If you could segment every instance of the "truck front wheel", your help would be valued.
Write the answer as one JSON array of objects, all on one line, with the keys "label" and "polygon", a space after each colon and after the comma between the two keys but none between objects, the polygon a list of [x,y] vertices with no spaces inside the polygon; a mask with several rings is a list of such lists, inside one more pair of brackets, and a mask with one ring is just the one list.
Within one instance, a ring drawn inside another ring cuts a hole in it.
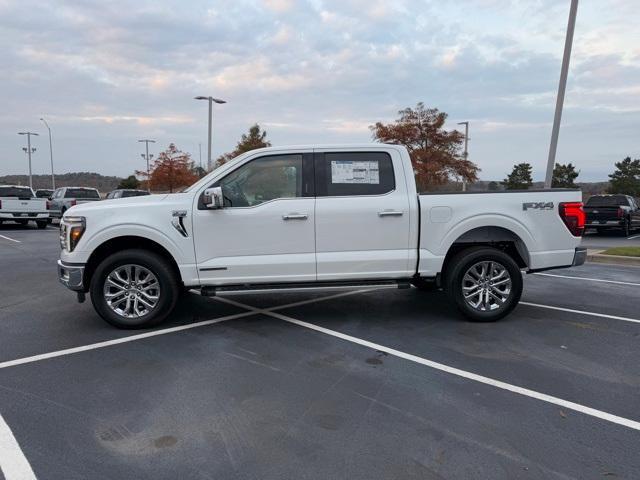
[{"label": "truck front wheel", "polygon": [[96,268],[90,283],[90,294],[93,305],[98,314],[111,325],[124,329],[148,328],[157,325],[168,317],[174,308],[179,295],[179,284],[173,269],[163,257],[147,250],[133,249],[118,252],[107,257]]},{"label": "truck front wheel", "polygon": [[477,322],[490,322],[499,320],[512,311],[517,305],[521,297],[523,286],[522,275],[517,264],[510,256],[498,249],[487,247],[473,247],[462,251],[448,261],[448,268],[445,272],[445,289],[448,295],[467,318]]}]

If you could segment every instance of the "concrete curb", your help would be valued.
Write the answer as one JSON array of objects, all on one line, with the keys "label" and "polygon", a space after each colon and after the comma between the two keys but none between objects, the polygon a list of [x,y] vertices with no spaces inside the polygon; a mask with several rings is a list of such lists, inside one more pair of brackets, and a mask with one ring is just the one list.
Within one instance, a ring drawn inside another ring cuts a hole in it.
[{"label": "concrete curb", "polygon": [[640,257],[619,256],[615,255],[608,255],[602,254],[603,250],[588,250],[586,260],[587,262],[600,263],[620,265],[635,266],[640,266]]}]

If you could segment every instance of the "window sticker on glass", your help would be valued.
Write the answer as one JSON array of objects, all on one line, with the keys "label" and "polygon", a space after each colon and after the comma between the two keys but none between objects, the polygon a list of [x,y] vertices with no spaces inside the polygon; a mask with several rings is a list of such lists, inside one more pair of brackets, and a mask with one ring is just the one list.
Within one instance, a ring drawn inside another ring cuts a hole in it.
[{"label": "window sticker on glass", "polygon": [[331,182],[334,184],[379,184],[379,161],[331,161]]}]

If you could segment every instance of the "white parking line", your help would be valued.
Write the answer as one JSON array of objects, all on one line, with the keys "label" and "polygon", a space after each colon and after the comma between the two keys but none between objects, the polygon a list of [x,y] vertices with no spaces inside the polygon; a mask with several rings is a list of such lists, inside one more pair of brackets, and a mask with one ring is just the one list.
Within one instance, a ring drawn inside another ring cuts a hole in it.
[{"label": "white parking line", "polygon": [[[0,362],[0,369],[2,369],[49,359],[126,343],[145,339],[156,336],[169,334],[232,320],[254,315],[254,312],[249,311],[209,320],[152,331],[120,338],[46,353],[2,362]],[[368,291],[375,289],[370,289],[366,290],[356,290],[293,303],[274,307],[271,310],[283,309],[345,296]]]},{"label": "white parking line", "polygon": [[230,299],[216,297],[217,300],[248,309],[256,313],[267,315],[306,328],[379,351],[447,373],[470,380],[512,392],[521,395],[556,405],[616,424],[640,431],[640,422],[618,416],[586,406],[542,393],[483,376],[443,364],[391,348],[332,330],[265,309],[256,308]]},{"label": "white parking line", "polygon": [[638,238],[640,238],[640,235],[633,235],[635,236],[627,237],[627,240],[632,240]]},{"label": "white parking line", "polygon": [[588,277],[581,277],[561,275],[557,274],[541,273],[534,273],[534,275],[561,278],[586,281],[606,283],[634,286],[640,286],[640,283],[629,282],[609,280],[603,279],[596,279]]},{"label": "white parking line", "polygon": [[17,243],[21,243],[21,241],[14,239],[11,238],[3,235],[0,235],[0,238],[3,238],[10,241]]},{"label": "white parking line", "polygon": [[631,318],[611,315],[593,312],[585,311],[554,306],[527,302],[521,301],[519,305],[524,305],[547,309],[579,314],[593,316],[610,319],[623,321],[635,323],[640,323],[640,320]]},{"label": "white parking line", "polygon": [[0,414],[0,469],[6,480],[35,480],[36,477],[31,467],[14,436],[11,430]]}]

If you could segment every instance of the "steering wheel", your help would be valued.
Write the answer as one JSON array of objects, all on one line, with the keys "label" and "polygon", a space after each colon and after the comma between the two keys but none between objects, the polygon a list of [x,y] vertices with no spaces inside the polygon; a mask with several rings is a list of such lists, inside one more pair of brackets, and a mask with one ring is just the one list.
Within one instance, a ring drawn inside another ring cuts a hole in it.
[{"label": "steering wheel", "polygon": [[229,189],[229,197],[225,196],[225,197],[229,202],[231,206],[236,207],[245,207],[250,205],[242,190],[236,185],[232,185]]}]

